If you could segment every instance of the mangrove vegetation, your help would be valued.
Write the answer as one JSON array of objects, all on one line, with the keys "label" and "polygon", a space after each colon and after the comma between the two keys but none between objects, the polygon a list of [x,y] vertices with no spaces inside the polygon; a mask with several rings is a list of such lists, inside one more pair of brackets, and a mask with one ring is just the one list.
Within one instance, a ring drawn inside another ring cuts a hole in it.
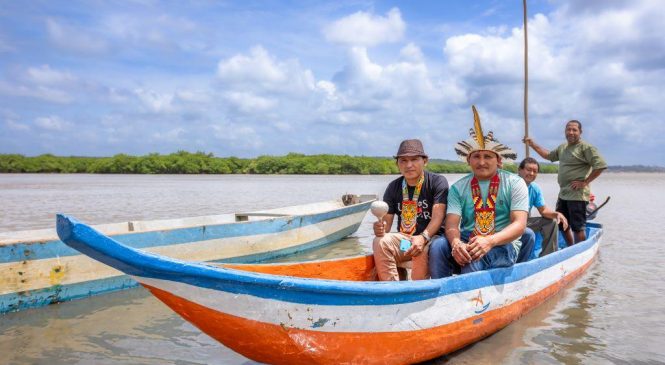
[{"label": "mangrove vegetation", "polygon": [[[84,173],[107,174],[307,174],[342,175],[399,174],[394,159],[386,157],[372,157],[325,154],[309,155],[290,153],[285,156],[261,156],[254,158],[216,157],[212,153],[179,151],[175,153],[165,155],[154,153],[142,156],[135,156],[120,154],[110,157],[93,157],[55,156],[51,154],[29,157],[18,154],[0,154],[0,173]],[[436,159],[431,159],[427,167],[429,171],[439,173],[465,173],[470,171],[467,165],[461,162]],[[554,174],[557,170],[557,165],[541,164],[541,172]],[[513,164],[504,164],[505,169],[515,172],[517,167]]]}]

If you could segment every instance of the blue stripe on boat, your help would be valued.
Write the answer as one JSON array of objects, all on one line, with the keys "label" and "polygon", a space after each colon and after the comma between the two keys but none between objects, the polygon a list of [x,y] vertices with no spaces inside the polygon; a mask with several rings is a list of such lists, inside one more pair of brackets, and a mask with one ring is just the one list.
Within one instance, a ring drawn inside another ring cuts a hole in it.
[{"label": "blue stripe on boat", "polygon": [[[113,236],[116,240],[126,245],[140,249],[215,239],[283,232],[366,210],[368,204],[358,204],[329,212],[321,213],[314,213],[309,215],[294,217],[290,216],[274,218],[264,220],[201,226],[168,230],[132,233]],[[63,244],[58,240],[44,242],[34,242],[0,246],[0,264],[4,263],[78,255],[79,252]]]},{"label": "blue stripe on boat", "polygon": [[115,277],[84,282],[75,284],[61,285],[24,292],[11,293],[0,295],[0,313],[31,308],[39,307],[54,303],[73,300],[103,293],[117,291],[138,286],[138,283],[130,277],[125,275]]},{"label": "blue stripe on boat", "polygon": [[590,235],[586,241],[536,260],[506,268],[484,271],[442,279],[404,282],[353,282],[311,279],[269,275],[212,267],[204,264],[190,263],[140,251],[123,245],[105,236],[88,226],[68,217],[58,215],[57,228],[60,238],[69,245],[89,256],[128,274],[138,276],[184,283],[199,287],[296,303],[330,305],[383,305],[409,303],[435,298],[439,296],[493,286],[498,283],[505,284],[517,281],[557,264],[590,248],[597,242],[602,232],[600,224],[590,225]]}]

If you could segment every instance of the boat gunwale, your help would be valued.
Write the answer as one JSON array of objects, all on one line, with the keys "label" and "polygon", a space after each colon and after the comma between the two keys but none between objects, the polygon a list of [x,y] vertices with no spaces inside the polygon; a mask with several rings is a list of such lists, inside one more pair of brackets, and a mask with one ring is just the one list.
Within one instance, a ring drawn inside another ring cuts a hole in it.
[{"label": "boat gunwale", "polygon": [[[89,225],[105,235],[119,237],[144,233],[167,231],[174,231],[202,227],[215,227],[225,225],[242,225],[263,222],[270,222],[282,219],[288,220],[294,217],[305,217],[328,213],[367,204],[376,199],[369,200],[347,205],[342,205],[323,210],[309,212],[302,214],[282,214],[274,216],[264,216],[260,219],[243,221],[234,221],[193,224],[185,224],[152,228],[143,230],[129,230],[129,226],[138,226],[144,224],[164,224],[170,221],[202,219],[213,217],[223,217],[228,218],[235,217],[238,213],[228,213],[177,218],[170,218],[150,220],[134,220],[122,222]],[[41,229],[0,232],[0,248],[20,244],[46,244],[60,241],[56,230],[52,228]],[[239,213],[245,215],[255,213],[263,213],[274,210],[296,209],[302,207],[320,204],[343,203],[341,198],[322,201],[255,211]],[[35,238],[30,238],[30,234],[35,234]]]},{"label": "boat gunwale", "polygon": [[[418,281],[400,282],[360,282],[304,278],[257,273],[199,263],[187,262],[149,253],[126,246],[69,217],[58,215],[58,232],[62,234],[63,242],[70,241],[74,246],[78,245],[95,253],[95,258],[102,256],[120,266],[110,265],[117,269],[134,276],[173,281],[204,288],[292,302],[311,303],[312,296],[322,295],[329,299],[345,296],[349,297],[340,304],[385,304],[385,298],[393,298],[389,301],[394,304],[420,301],[426,299],[517,281],[560,263],[597,245],[603,229],[600,224],[590,223],[591,233],[587,240],[541,258],[507,268],[499,268],[445,278]],[[81,244],[81,237],[87,238],[87,244]],[[221,283],[225,284],[223,289],[218,288]],[[101,244],[100,240],[108,242]]]}]

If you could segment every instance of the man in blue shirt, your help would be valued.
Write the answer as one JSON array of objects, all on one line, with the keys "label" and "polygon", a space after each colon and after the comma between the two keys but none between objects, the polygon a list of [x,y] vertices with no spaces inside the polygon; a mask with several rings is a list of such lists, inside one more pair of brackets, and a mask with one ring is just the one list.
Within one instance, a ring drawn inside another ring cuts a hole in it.
[{"label": "man in blue shirt", "polygon": [[535,232],[540,232],[542,236],[542,250],[539,256],[543,256],[554,251],[558,248],[558,223],[561,223],[565,231],[568,225],[567,221],[563,214],[552,210],[546,206],[540,187],[534,182],[539,172],[539,163],[533,158],[527,156],[520,164],[518,170],[519,176],[523,178],[528,187],[529,201],[529,213],[534,206],[539,212],[542,217],[529,217],[526,230],[521,239],[522,243],[522,248],[517,259],[517,263],[527,261],[531,258],[533,251],[533,244],[529,245],[529,242],[535,242]]}]

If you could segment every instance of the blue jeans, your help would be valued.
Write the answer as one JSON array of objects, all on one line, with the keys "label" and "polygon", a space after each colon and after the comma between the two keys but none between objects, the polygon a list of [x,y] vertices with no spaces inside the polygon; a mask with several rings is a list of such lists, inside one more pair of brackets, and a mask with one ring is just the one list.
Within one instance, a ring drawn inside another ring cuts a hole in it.
[{"label": "blue jeans", "polygon": [[[456,273],[466,273],[502,267],[508,267],[513,266],[517,258],[517,254],[512,244],[506,244],[492,248],[485,256],[462,267],[459,266],[452,256],[451,247],[449,243],[445,237],[440,237],[431,242],[429,254],[429,267],[431,278],[436,279],[450,276]],[[470,232],[463,232],[461,234],[461,239],[466,242],[469,238]]]},{"label": "blue jeans", "polygon": [[527,227],[524,233],[521,237],[520,240],[522,243],[516,262],[517,263],[527,262],[531,257],[533,253],[534,248],[536,239],[535,233],[532,229]]}]

